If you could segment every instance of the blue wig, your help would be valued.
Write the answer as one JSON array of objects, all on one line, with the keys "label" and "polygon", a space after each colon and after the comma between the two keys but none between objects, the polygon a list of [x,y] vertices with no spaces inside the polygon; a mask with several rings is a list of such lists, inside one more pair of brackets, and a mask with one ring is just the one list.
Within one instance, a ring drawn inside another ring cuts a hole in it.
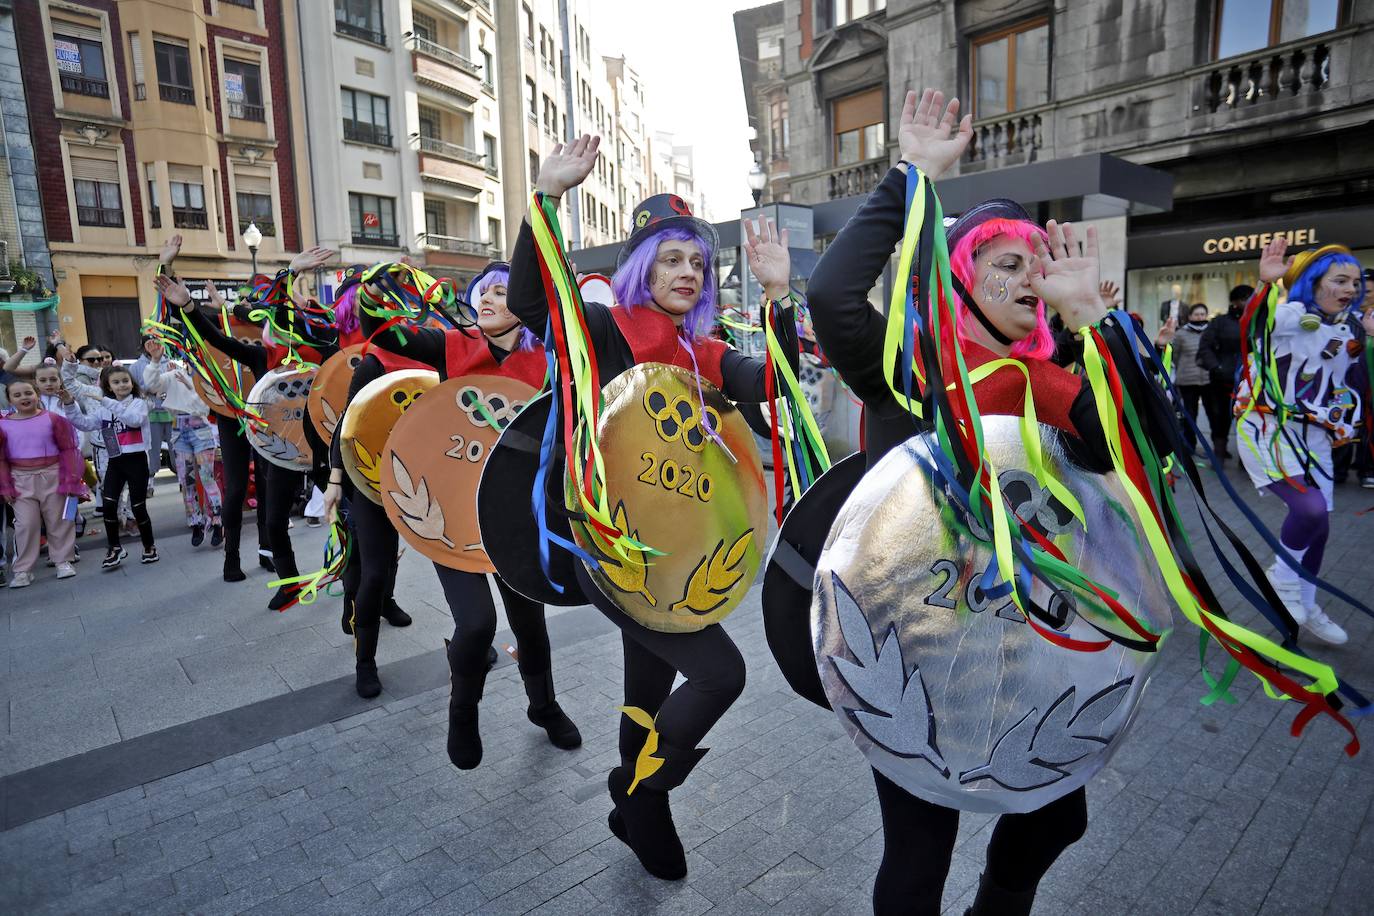
[{"label": "blue wig", "polygon": [[703,284],[699,300],[684,318],[682,329],[692,340],[710,335],[716,319],[716,281],[714,267],[714,251],[708,240],[690,229],[678,226],[666,228],[647,237],[634,249],[617,270],[611,282],[617,303],[630,309],[654,302],[650,282],[659,246],[664,241],[693,241],[699,246],[705,265]]},{"label": "blue wig", "polygon": [[1316,298],[1316,289],[1321,279],[1334,266],[1348,266],[1355,270],[1359,285],[1359,292],[1351,304],[1350,309],[1359,309],[1364,301],[1366,290],[1362,266],[1359,261],[1352,256],[1341,252],[1332,252],[1313,261],[1300,275],[1288,292],[1288,299],[1315,308]]}]

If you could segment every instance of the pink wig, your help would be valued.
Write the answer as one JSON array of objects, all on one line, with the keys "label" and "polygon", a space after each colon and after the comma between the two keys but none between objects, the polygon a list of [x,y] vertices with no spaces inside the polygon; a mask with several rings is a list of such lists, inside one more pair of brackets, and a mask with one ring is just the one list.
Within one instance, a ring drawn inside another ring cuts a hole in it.
[{"label": "pink wig", "polygon": [[361,282],[353,284],[336,299],[333,306],[335,325],[340,334],[347,334],[356,331],[360,325],[358,310],[357,296],[362,286]]},{"label": "pink wig", "polygon": [[[1033,238],[1047,239],[1044,231],[1032,222],[994,217],[973,228],[960,238],[950,256],[951,271],[972,295],[977,272],[973,261],[979,250],[999,236],[1009,236],[1021,240],[1034,251]],[[1011,356],[1022,359],[1047,359],[1052,356],[1055,348],[1054,339],[1046,320],[1044,302],[1037,304],[1037,325],[1030,335],[1012,344]],[[968,320],[978,321],[970,313],[967,305],[961,302],[957,312],[957,331],[961,340],[968,340],[964,327]]]}]

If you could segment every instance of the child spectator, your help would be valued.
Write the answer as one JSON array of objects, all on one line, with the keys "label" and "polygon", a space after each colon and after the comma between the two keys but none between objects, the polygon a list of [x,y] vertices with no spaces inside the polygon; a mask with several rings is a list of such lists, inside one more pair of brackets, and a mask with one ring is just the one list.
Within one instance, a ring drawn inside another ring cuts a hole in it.
[{"label": "child spectator", "polygon": [[7,395],[14,412],[0,419],[0,495],[11,505],[14,514],[16,547],[10,588],[23,588],[32,584],[42,531],[46,526],[49,556],[55,562],[58,579],[74,577],[75,500],[86,493],[82,478],[82,464],[75,429],[62,415],[43,409],[36,385],[26,380],[13,380],[7,387]]}]

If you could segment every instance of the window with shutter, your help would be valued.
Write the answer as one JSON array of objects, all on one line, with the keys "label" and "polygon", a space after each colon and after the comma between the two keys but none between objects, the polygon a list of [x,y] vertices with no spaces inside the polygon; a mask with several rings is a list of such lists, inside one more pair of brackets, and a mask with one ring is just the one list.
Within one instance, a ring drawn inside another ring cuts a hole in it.
[{"label": "window with shutter", "polygon": [[178,228],[197,229],[208,229],[208,215],[205,203],[202,169],[193,166],[179,165],[168,165],[169,188],[173,213],[173,225]]},{"label": "window with shutter", "polygon": [[837,99],[832,102],[833,154],[835,165],[845,165],[883,156],[885,141],[885,114],[882,88],[878,87]]},{"label": "window with shutter", "polygon": [[120,189],[117,158],[113,150],[94,151],[84,154],[72,154],[69,160],[73,190],[77,205],[78,224],[83,226],[106,227],[123,227],[125,223]]}]

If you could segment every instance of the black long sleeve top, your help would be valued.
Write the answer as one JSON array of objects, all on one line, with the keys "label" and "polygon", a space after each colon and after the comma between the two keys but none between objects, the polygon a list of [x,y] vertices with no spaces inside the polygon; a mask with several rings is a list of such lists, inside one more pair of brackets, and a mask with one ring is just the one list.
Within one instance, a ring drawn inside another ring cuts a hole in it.
[{"label": "black long sleeve top", "polygon": [[[507,304],[514,315],[527,327],[539,334],[547,327],[549,306],[541,277],[531,228],[527,220],[522,223],[512,257]],[[598,303],[586,302],[584,311],[590,342],[596,354],[602,386],[636,364],[630,345],[620,332],[608,308]],[[767,400],[766,363],[764,359],[746,356],[731,348],[723,354],[721,365],[724,396],[736,402],[755,403]],[[784,320],[779,322],[779,341],[794,373],[798,370],[798,347],[793,307],[784,309]]]},{"label": "black long sleeve top", "polygon": [[[904,234],[906,172],[893,167],[832,242],[816,266],[808,284],[808,299],[816,339],[849,388],[863,401],[867,463],[871,468],[885,453],[928,426],[912,416],[894,397],[885,376],[883,358],[886,318],[868,302],[868,295]],[[1090,387],[1084,379],[1068,412],[1077,436],[1063,435],[1065,445],[1076,461],[1099,472],[1112,466]],[[1170,413],[1152,385],[1132,387],[1145,395],[1147,427],[1160,431]],[[1127,351],[1131,343],[1114,323],[1102,328],[1121,368],[1132,362]],[[1155,442],[1168,441],[1163,434]]]},{"label": "black long sleeve top", "polygon": [[192,307],[183,311],[182,315],[210,345],[219,350],[231,359],[249,369],[258,379],[268,372],[269,353],[263,345],[255,343],[249,344],[226,334],[199,308]]}]

